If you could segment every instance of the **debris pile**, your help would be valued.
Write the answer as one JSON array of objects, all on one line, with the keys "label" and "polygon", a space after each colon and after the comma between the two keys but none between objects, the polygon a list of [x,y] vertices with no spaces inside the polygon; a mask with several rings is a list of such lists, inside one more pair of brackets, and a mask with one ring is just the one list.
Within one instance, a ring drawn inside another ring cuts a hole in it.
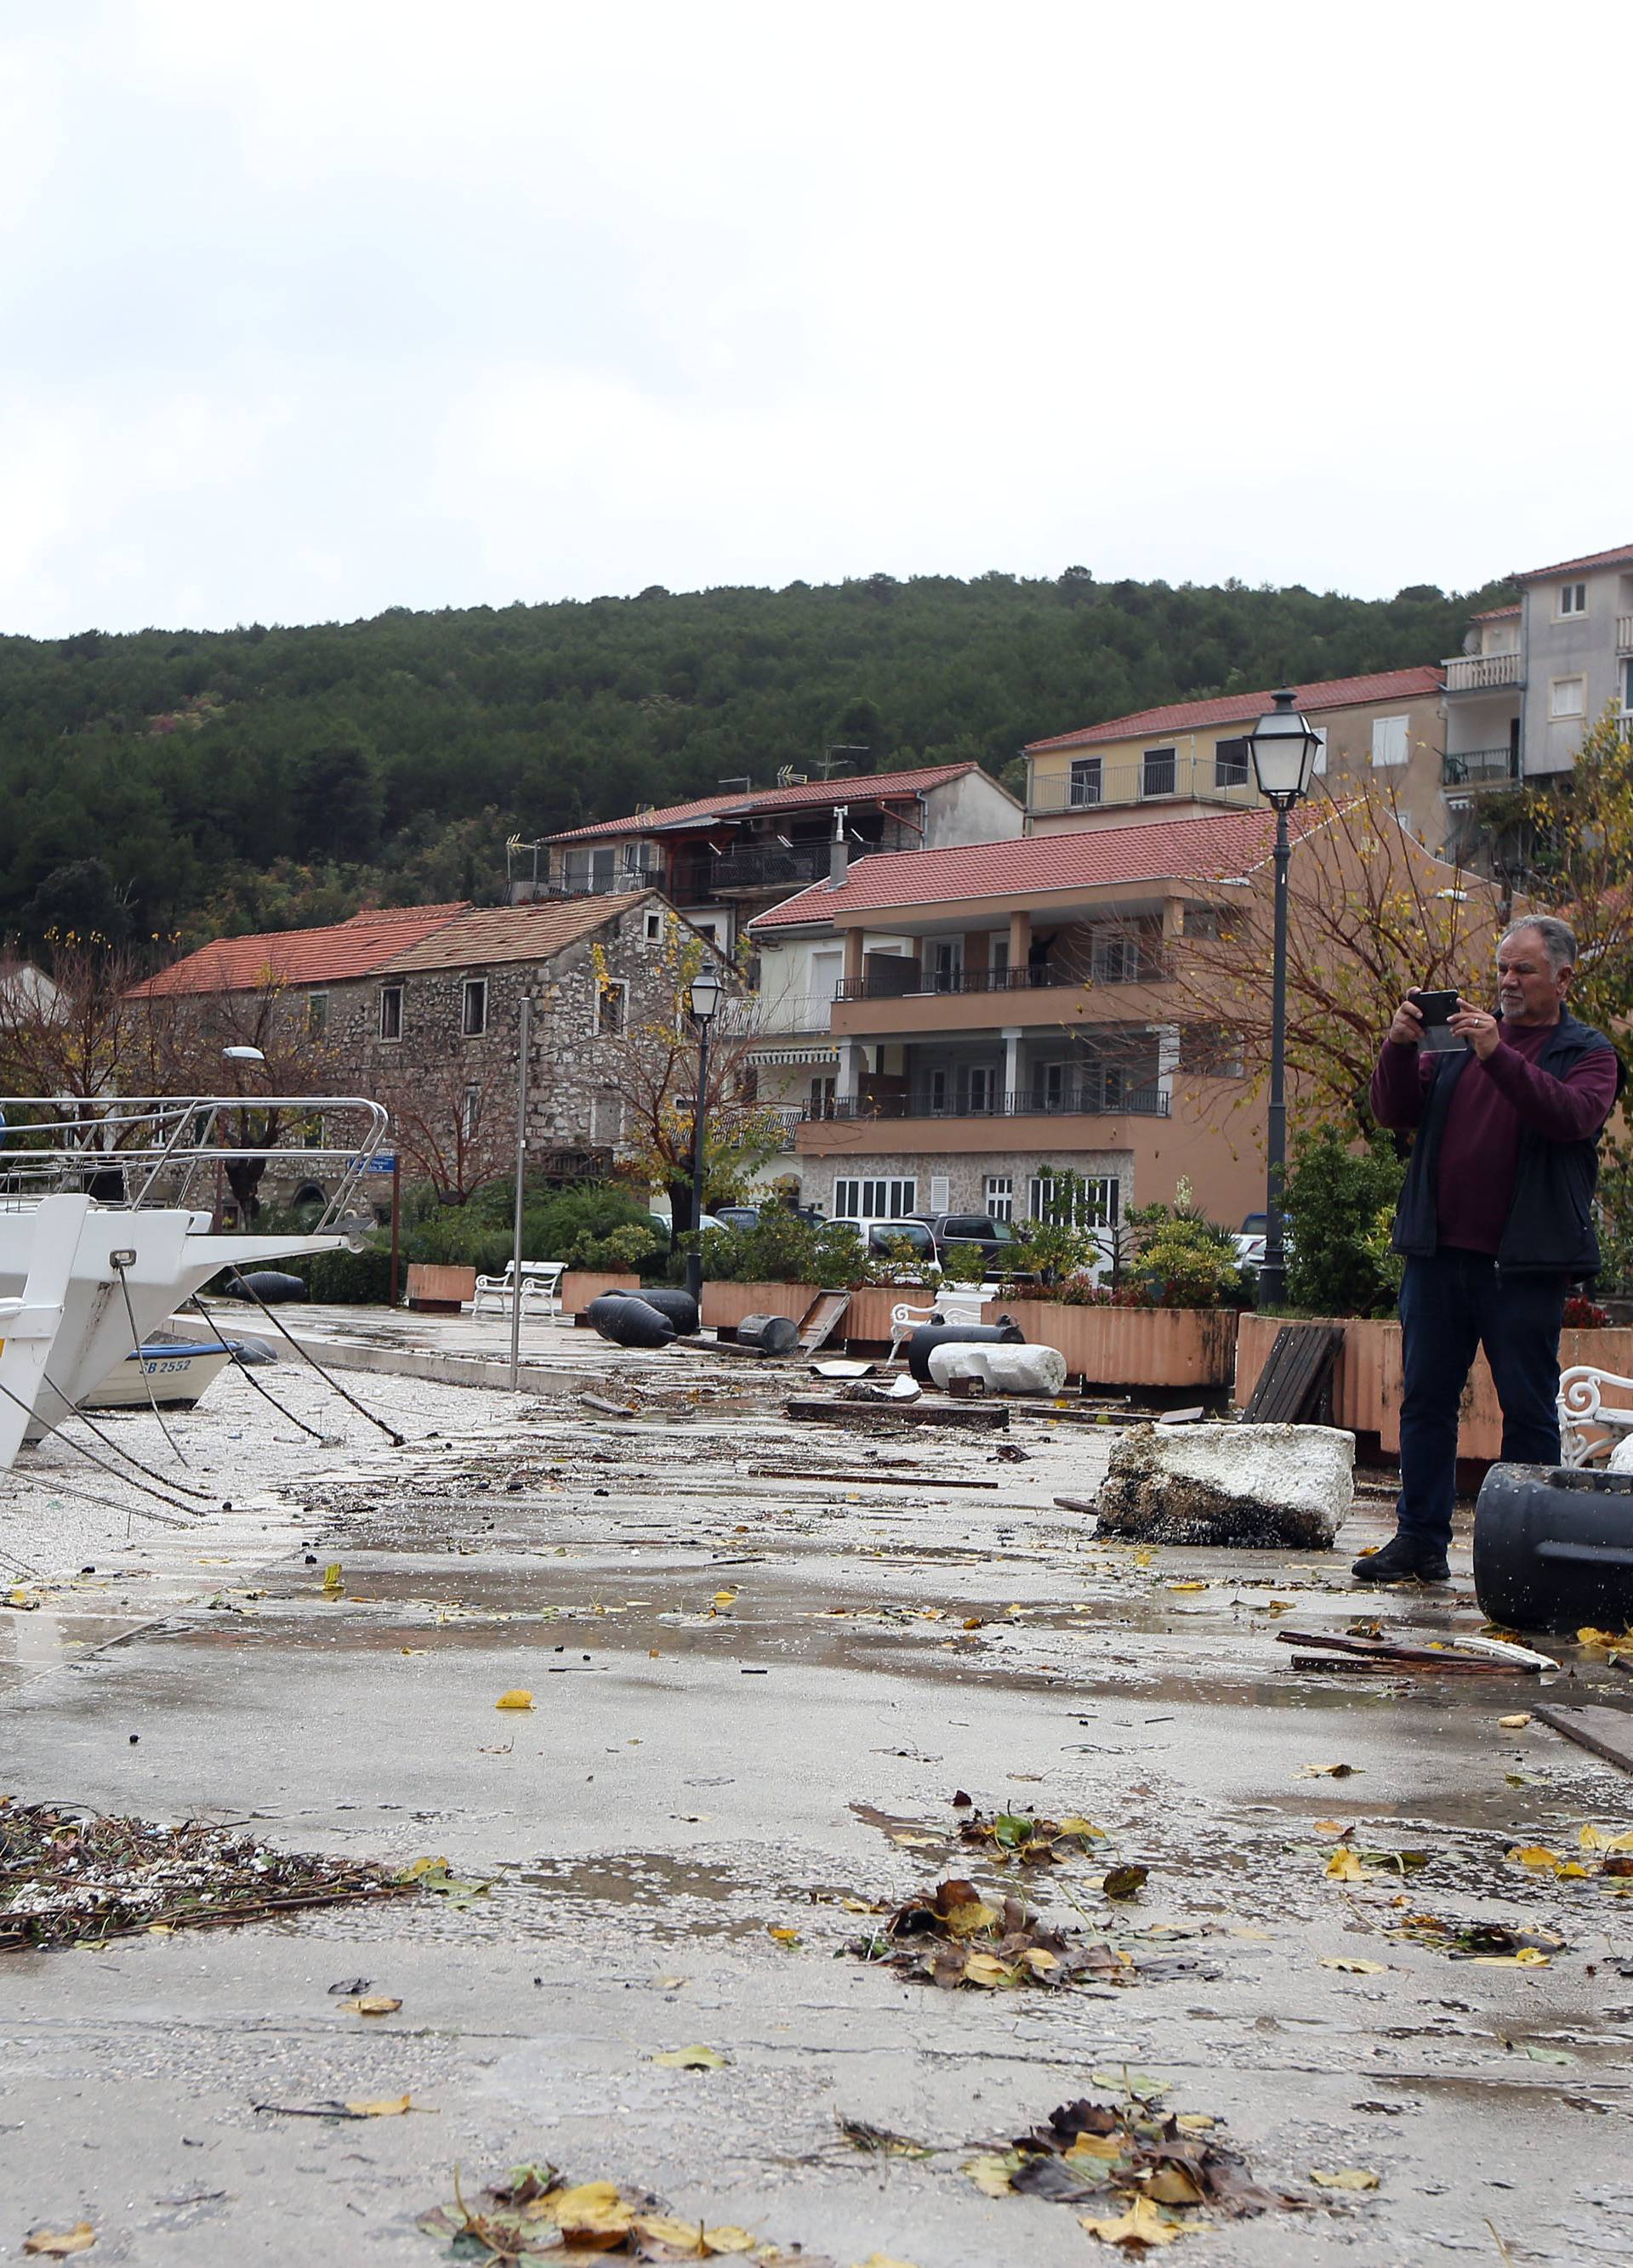
[{"label": "debris pile", "polygon": [[174,1827],[43,1805],[23,1806],[0,1797],[0,1951],[99,1942],[138,1932],[249,1921],[310,1908],[413,1895],[438,1885],[407,1870],[400,1877],[376,1865],[329,1855],[278,1852],[217,1827],[190,1822]]},{"label": "debris pile", "polygon": [[1196,1970],[1198,1963],[1186,1957],[1135,1965],[1133,1956],[1109,1943],[1051,1926],[1014,1895],[990,1904],[973,1882],[955,1877],[942,1882],[935,1891],[911,1898],[890,1913],[881,1932],[853,1941],[849,1950],[859,1958],[889,1966],[904,1977],[951,1990],[966,1985],[989,1990],[1031,1986],[1055,1989],[1077,1984],[1124,1987]]},{"label": "debris pile", "polygon": [[450,2239],[452,2258],[520,2264],[548,2258],[556,2263],[604,2257],[668,2263],[727,2256],[761,2263],[769,2268],[831,2268],[803,2250],[790,2254],[734,2225],[713,2226],[671,2215],[658,2198],[628,2191],[608,2180],[568,2184],[555,2166],[542,2161],[513,2168],[504,2182],[487,2190],[481,2210],[466,2205],[455,2175],[455,2204],[428,2212],[417,2223],[424,2233]]}]

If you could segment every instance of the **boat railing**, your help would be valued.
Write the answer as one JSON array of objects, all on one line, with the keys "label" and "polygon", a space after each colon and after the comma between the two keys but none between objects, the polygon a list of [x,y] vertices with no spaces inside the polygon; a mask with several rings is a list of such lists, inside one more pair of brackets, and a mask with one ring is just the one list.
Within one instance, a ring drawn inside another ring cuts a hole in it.
[{"label": "boat railing", "polygon": [[[110,1208],[186,1207],[200,1182],[208,1181],[213,1210],[218,1174],[233,1166],[295,1166],[308,1178],[336,1176],[311,1233],[321,1233],[345,1217],[388,1129],[388,1115],[380,1103],[356,1096],[279,1096],[255,1094],[146,1097],[0,1096],[0,1209],[11,1209],[61,1189],[83,1189]],[[279,1126],[292,1121],[302,1129],[301,1138],[279,1139]],[[346,1139],[330,1139],[334,1120],[341,1121]]]}]

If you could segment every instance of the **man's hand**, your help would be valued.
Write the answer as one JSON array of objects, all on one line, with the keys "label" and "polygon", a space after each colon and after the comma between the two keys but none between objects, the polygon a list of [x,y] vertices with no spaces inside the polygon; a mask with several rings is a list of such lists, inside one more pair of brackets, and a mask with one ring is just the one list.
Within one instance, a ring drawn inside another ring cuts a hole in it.
[{"label": "man's hand", "polygon": [[1387,1040],[1397,1044],[1418,1046],[1421,1042],[1423,1026],[1422,1012],[1414,1001],[1406,1000],[1397,1010],[1386,1035]]},{"label": "man's hand", "polygon": [[1449,1019],[1449,1029],[1454,1034],[1467,1040],[1481,1060],[1488,1059],[1501,1042],[1500,1024],[1496,1017],[1463,1001],[1459,996],[1458,1009]]}]

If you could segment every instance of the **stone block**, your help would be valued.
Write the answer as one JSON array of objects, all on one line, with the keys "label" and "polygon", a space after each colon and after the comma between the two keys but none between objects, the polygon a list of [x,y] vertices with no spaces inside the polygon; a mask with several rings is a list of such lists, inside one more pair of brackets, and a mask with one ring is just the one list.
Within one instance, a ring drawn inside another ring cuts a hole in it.
[{"label": "stone block", "polygon": [[1311,1425],[1213,1423],[1179,1428],[1133,1428],[1118,1441],[1096,1504],[1101,1535],[1156,1543],[1245,1548],[1329,1549],[1353,1499],[1354,1436],[1346,1430]]},{"label": "stone block", "polygon": [[952,1342],[933,1347],[927,1360],[933,1383],[944,1388],[955,1379],[977,1378],[992,1392],[1017,1395],[1056,1395],[1063,1390],[1067,1375],[1066,1357],[1053,1347],[1031,1344],[977,1344]]}]

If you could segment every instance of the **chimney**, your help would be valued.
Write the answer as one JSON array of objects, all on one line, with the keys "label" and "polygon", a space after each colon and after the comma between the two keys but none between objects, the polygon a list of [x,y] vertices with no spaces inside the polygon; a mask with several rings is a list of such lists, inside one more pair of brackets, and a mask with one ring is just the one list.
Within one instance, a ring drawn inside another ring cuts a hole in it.
[{"label": "chimney", "polygon": [[842,887],[847,880],[849,856],[846,823],[848,816],[848,806],[841,806],[835,808],[835,833],[831,847],[831,859],[828,886],[831,888]]}]

